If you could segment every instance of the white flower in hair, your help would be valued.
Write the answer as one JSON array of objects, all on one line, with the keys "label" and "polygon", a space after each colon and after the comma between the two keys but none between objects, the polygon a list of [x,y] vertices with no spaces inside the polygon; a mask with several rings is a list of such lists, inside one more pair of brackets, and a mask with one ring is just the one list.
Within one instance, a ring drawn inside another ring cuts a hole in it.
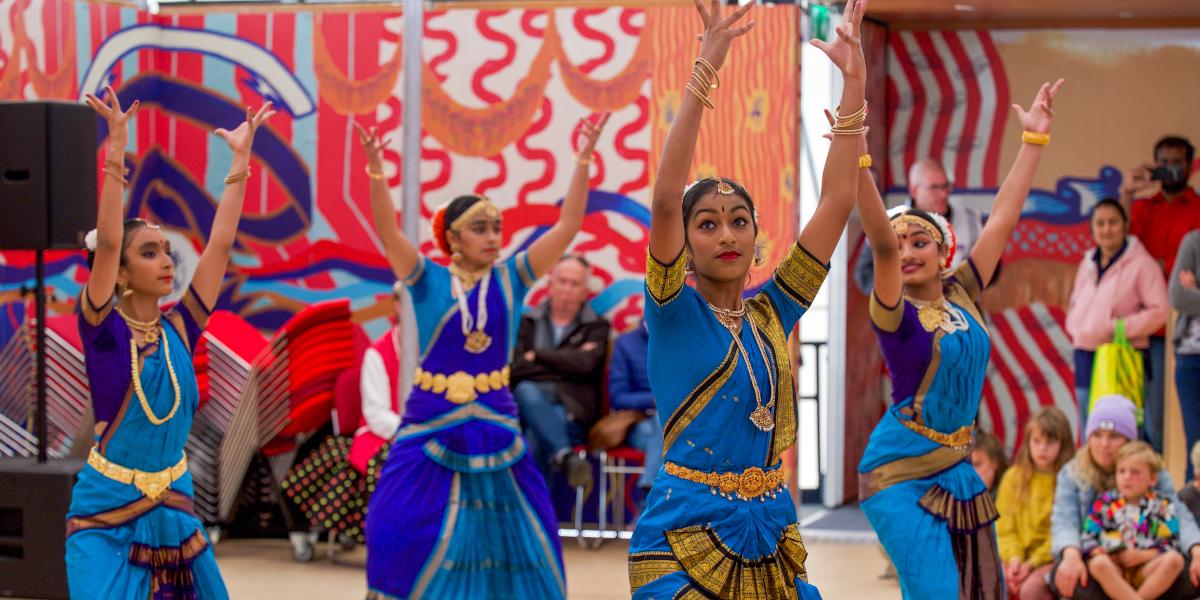
[{"label": "white flower in hair", "polygon": [[95,252],[97,247],[98,235],[97,229],[91,229],[86,235],[84,239],[86,249],[91,252]]}]

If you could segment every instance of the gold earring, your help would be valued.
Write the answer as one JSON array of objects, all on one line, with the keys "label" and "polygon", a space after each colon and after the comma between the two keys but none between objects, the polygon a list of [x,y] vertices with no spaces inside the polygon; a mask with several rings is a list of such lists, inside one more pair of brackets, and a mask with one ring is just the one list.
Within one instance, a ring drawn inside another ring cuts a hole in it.
[{"label": "gold earring", "polygon": [[684,270],[686,274],[691,274],[695,272],[695,268],[694,263],[690,256],[685,256],[684,265]]},{"label": "gold earring", "polygon": [[766,261],[765,257],[761,253],[761,251],[756,250],[752,264],[754,268],[760,268],[765,265]]},{"label": "gold earring", "polygon": [[119,284],[121,296],[126,298],[132,296],[133,290],[126,284]]},{"label": "gold earring", "polygon": [[464,257],[460,251],[460,247],[456,244],[451,245],[451,261],[455,263],[460,263]]}]

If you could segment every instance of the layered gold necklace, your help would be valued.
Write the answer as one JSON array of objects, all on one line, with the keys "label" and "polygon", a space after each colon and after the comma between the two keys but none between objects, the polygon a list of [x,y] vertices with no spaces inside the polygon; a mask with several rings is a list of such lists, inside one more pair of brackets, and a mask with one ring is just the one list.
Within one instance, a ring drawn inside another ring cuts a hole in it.
[{"label": "layered gold necklace", "polygon": [[[171,359],[168,337],[162,329],[161,317],[150,321],[139,321],[131,318],[117,307],[117,312],[125,321],[131,330],[130,345],[132,382],[141,407],[148,420],[155,426],[159,426],[171,420],[175,415],[181,403],[181,389]],[[140,333],[145,344],[154,343],[161,339],[165,361],[174,392],[174,403],[167,416],[159,417],[154,413],[145,394],[141,381],[141,371],[139,367],[139,349],[136,335]]]},{"label": "layered gold necklace", "polygon": [[[756,406],[748,419],[760,430],[766,432],[774,429],[775,423],[771,410],[776,403],[774,376],[764,344],[742,300],[740,309],[725,309],[708,302],[708,307],[712,310],[717,319],[730,333],[746,367],[755,396]],[[758,347],[768,374],[770,398],[765,406],[762,401],[762,395],[747,351],[740,339],[740,330],[738,318],[749,324],[752,335]]]},{"label": "layered gold necklace", "polygon": [[937,301],[923,301],[910,297],[906,297],[917,309],[919,322],[927,332],[933,332],[940,329],[948,334],[952,334],[958,331],[965,331],[969,328],[969,324],[959,310],[943,297]]}]

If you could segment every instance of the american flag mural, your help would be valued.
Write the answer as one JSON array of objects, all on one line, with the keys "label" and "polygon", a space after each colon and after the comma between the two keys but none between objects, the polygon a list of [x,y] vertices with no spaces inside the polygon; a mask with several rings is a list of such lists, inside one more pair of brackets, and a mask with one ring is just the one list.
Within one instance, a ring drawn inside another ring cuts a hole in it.
[{"label": "american flag mural", "polygon": [[[1058,406],[1077,428],[1071,341],[1064,330],[1066,290],[1070,288],[1075,266],[1092,243],[1086,217],[1097,200],[1116,196],[1121,176],[1115,168],[1105,165],[1094,178],[1061,177],[1054,189],[1032,189],[1021,219],[1005,252],[998,290],[989,291],[984,300],[993,347],[979,423],[999,436],[1010,451],[1021,445],[1024,423],[1039,406]],[[989,31],[896,32],[889,35],[887,85],[888,109],[888,166],[884,175],[889,200],[894,203],[908,198],[906,172],[915,161],[928,157],[940,159],[955,187],[953,203],[962,202],[986,213],[1010,165],[1001,163],[1001,147],[1013,103],[1027,103],[1035,90],[1012,90],[997,41]],[[1057,304],[1030,299],[1030,288],[1057,287]]]}]

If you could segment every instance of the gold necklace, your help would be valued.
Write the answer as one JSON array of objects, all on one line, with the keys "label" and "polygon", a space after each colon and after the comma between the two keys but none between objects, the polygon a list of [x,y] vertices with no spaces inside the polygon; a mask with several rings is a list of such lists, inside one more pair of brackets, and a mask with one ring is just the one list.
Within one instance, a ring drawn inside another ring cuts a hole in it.
[{"label": "gold necklace", "polygon": [[175,398],[173,406],[165,418],[160,418],[155,415],[143,390],[140,379],[141,374],[138,363],[139,352],[136,340],[131,335],[130,342],[132,379],[136,394],[140,402],[141,407],[147,418],[153,425],[158,426],[170,421],[175,415],[181,403],[181,390],[170,356],[168,336],[162,335],[162,346],[169,376],[173,386]]},{"label": "gold necklace", "polygon": [[939,301],[923,301],[910,297],[906,298],[917,307],[918,319],[924,329],[928,332],[933,332],[939,329],[949,334],[959,331],[965,331],[969,325],[957,315],[954,308],[944,297]]},{"label": "gold necklace", "polygon": [[158,341],[161,324],[161,316],[151,321],[140,321],[133,319],[126,314],[118,307],[117,312],[125,321],[130,328],[132,330],[142,334],[144,344],[154,343]]},{"label": "gold necklace", "polygon": [[[771,410],[776,402],[774,376],[766,352],[764,344],[760,337],[752,319],[747,313],[743,300],[739,309],[727,309],[714,306],[712,303],[708,303],[709,309],[713,311],[718,320],[730,333],[746,367],[755,396],[756,406],[748,419],[759,429],[765,432],[773,430],[776,425]],[[768,374],[770,389],[770,399],[767,404],[763,405],[761,392],[749,358],[748,353],[740,339],[737,318],[742,318],[749,323],[752,335],[758,347]]]},{"label": "gold necklace", "polygon": [[457,263],[451,262],[449,266],[449,270],[451,274],[459,278],[466,290],[471,290],[486,274],[490,272],[490,267],[476,271],[470,271],[462,268]]}]

